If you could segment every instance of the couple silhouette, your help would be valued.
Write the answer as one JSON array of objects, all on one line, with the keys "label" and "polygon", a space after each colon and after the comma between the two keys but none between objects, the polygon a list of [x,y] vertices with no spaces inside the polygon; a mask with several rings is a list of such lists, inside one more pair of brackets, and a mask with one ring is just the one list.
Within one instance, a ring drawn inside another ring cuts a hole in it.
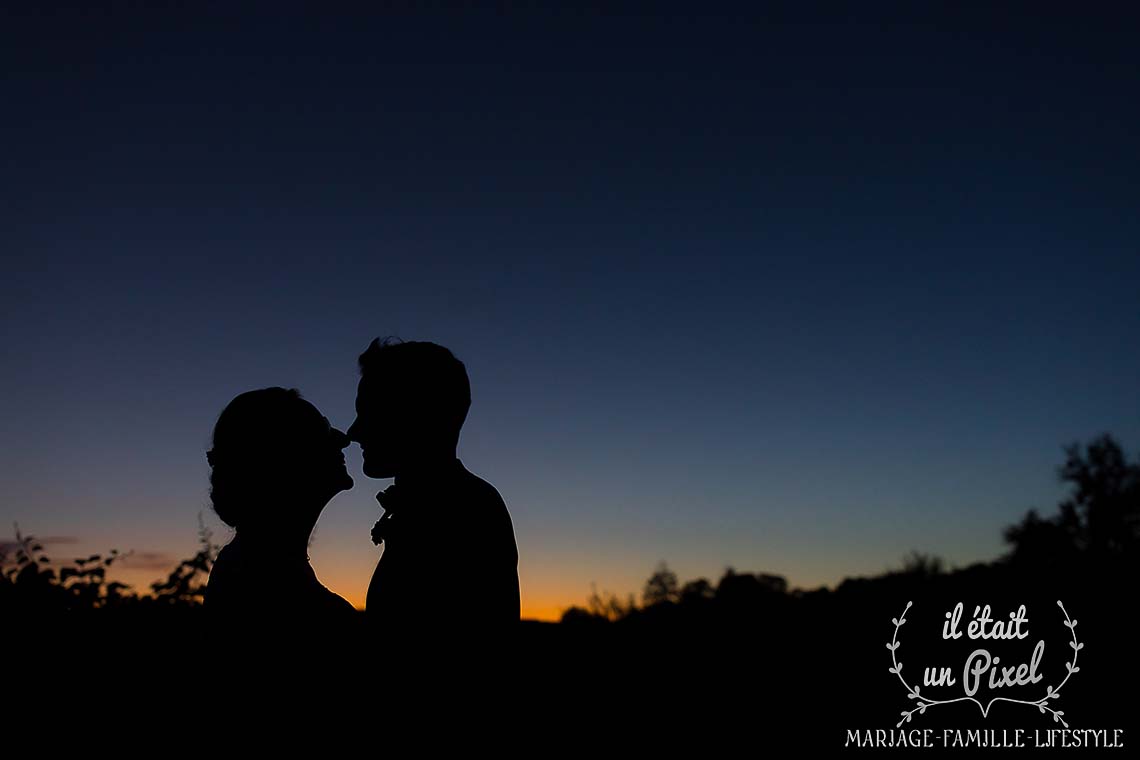
[{"label": "couple silhouette", "polygon": [[470,386],[465,366],[445,347],[429,342],[410,342],[374,339],[359,359],[360,377],[356,399],[356,420],[342,433],[295,389],[272,387],[242,393],[231,401],[217,419],[209,452],[211,501],[216,514],[236,532],[214,561],[205,593],[205,609],[227,632],[263,635],[317,629],[329,631],[356,625],[359,616],[347,601],[318,582],[307,555],[310,536],[323,509],[335,495],[354,486],[342,451],[353,441],[362,447],[364,474],[373,479],[394,478],[393,484],[376,495],[384,511],[372,531],[372,540],[383,549],[368,588],[364,618],[369,629],[394,636],[460,629],[473,633],[501,631],[520,621],[520,606],[517,548],[510,514],[497,489],[465,468],[455,451],[470,405]]}]

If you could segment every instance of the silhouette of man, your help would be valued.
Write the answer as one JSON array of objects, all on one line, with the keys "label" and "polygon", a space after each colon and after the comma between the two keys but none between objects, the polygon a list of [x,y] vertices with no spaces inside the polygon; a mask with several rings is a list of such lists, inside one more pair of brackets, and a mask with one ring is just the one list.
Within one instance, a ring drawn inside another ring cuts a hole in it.
[{"label": "silhouette of man", "polygon": [[459,435],[470,405],[470,385],[465,366],[447,349],[431,342],[405,342],[390,338],[374,340],[359,358],[361,375],[356,401],[356,417],[346,434],[362,448],[364,474],[372,478],[394,477],[394,483],[376,496],[385,512],[373,530],[373,541],[384,548],[367,590],[366,618],[384,634],[445,629],[457,625],[470,630],[485,631],[513,626],[520,618],[518,555],[511,517],[500,494],[493,486],[467,470],[455,454]]}]

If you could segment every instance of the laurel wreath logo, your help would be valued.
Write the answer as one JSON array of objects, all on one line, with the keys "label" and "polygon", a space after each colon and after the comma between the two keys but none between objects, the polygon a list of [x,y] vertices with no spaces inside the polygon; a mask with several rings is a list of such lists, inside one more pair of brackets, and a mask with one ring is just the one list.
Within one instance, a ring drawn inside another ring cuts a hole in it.
[{"label": "laurel wreath logo", "polygon": [[988,717],[989,708],[996,702],[1001,701],[1036,706],[1042,714],[1051,713],[1055,722],[1060,722],[1065,728],[1069,727],[1063,718],[1064,712],[1049,707],[1049,701],[1059,698],[1061,691],[1072,675],[1080,670],[1076,663],[1079,651],[1084,648],[1084,644],[1079,642],[1075,634],[1075,629],[1078,621],[1070,618],[1061,601],[1057,600],[1057,605],[1065,616],[1064,625],[1070,629],[1072,640],[1068,643],[1074,652],[1072,661],[1066,663],[1067,673],[1060,685],[1055,690],[1051,685],[1047,687],[1046,695],[1037,700],[1020,700],[1003,697],[994,697],[984,707],[979,700],[972,697],[963,697],[946,700],[937,700],[921,695],[919,686],[911,687],[901,674],[903,663],[897,659],[897,651],[901,643],[898,639],[899,628],[906,623],[905,616],[913,604],[909,600],[901,616],[892,620],[895,626],[892,641],[886,644],[892,655],[892,666],[888,671],[897,675],[908,694],[908,698],[918,700],[916,708],[900,713],[902,717],[896,726],[898,728],[910,721],[914,713],[924,714],[928,708],[965,701],[974,702],[981,710],[984,718]]}]

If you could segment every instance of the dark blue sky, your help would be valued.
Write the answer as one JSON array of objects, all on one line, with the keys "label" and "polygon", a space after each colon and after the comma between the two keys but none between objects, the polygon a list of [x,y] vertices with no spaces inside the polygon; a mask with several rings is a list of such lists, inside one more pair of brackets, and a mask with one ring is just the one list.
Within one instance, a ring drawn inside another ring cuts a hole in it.
[{"label": "dark blue sky", "polygon": [[[0,516],[36,533],[75,537],[93,549],[136,548],[147,579],[193,549],[196,513],[207,506],[205,451],[216,415],[237,392],[269,385],[296,386],[342,428],[351,423],[357,356],[377,334],[445,343],[468,365],[475,397],[459,454],[503,492],[516,521],[525,612],[549,616],[598,587],[634,591],[661,558],[684,576],[718,576],[725,565],[782,573],[802,587],[884,569],[913,547],[962,563],[998,553],[1001,527],[1032,505],[1050,512],[1062,492],[1053,475],[1064,444],[1112,430],[1131,451],[1140,439],[1139,192],[1137,19],[1115,12],[1058,15],[892,9],[861,16],[826,5],[745,16],[639,11],[330,12],[311,5],[266,6],[260,11],[66,10],[45,6],[2,14],[3,298],[5,351]],[[377,555],[367,537],[383,482],[365,479],[354,447],[348,459],[358,487],[330,503],[313,539],[313,564],[327,585],[359,603]]]}]

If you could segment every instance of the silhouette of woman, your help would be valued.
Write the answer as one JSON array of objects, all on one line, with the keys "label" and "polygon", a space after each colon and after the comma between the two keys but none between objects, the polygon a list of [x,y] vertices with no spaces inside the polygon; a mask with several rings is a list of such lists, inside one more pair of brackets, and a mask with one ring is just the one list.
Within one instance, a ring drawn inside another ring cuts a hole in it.
[{"label": "silhouette of woman", "polygon": [[229,632],[265,631],[267,626],[284,633],[314,626],[325,630],[329,625],[350,624],[357,616],[351,604],[319,583],[307,556],[308,542],[319,515],[334,495],[353,486],[342,451],[350,442],[344,433],[332,427],[326,418],[295,389],[274,387],[242,393],[230,402],[218,418],[213,435],[213,448],[206,454],[211,467],[211,502],[221,520],[237,530],[234,537],[220,552],[211,571],[205,595],[205,606],[214,621],[240,619],[241,627],[230,626]]}]

